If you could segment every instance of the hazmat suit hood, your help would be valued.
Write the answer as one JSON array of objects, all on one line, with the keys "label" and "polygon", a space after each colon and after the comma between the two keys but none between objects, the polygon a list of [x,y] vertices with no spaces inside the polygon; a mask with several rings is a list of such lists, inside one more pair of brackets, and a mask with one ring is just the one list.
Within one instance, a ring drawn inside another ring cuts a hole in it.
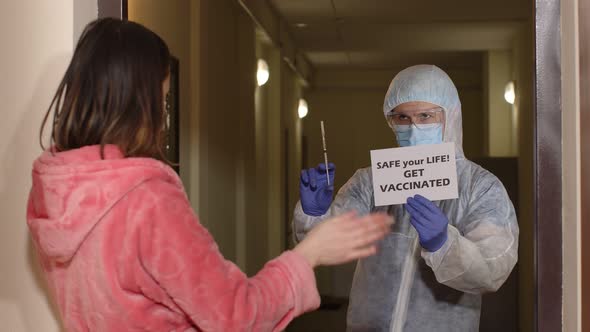
[{"label": "hazmat suit hood", "polygon": [[443,142],[451,142],[455,144],[457,159],[464,158],[462,143],[462,124],[461,105],[456,87],[448,75],[442,70],[436,66],[432,65],[417,65],[405,69],[398,73],[393,79],[387,91],[384,101],[383,111],[385,116],[399,105],[409,102],[426,102],[434,104],[443,108],[445,116],[445,123],[443,137]]}]

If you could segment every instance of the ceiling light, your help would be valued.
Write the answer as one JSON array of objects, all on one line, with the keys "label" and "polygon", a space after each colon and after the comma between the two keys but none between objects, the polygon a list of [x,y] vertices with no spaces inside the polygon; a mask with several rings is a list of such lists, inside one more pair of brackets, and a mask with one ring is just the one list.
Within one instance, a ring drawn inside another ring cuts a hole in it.
[{"label": "ceiling light", "polygon": [[262,86],[268,82],[270,74],[269,73],[269,69],[268,65],[265,60],[261,59],[259,59],[257,65],[257,80],[258,86]]},{"label": "ceiling light", "polygon": [[298,114],[300,119],[304,118],[308,113],[308,106],[307,102],[303,99],[300,99],[299,102],[298,110]]},{"label": "ceiling light", "polygon": [[515,91],[515,85],[513,81],[509,81],[511,82],[508,82],[505,88],[504,97],[506,101],[508,103],[513,105],[515,101],[516,96]]}]

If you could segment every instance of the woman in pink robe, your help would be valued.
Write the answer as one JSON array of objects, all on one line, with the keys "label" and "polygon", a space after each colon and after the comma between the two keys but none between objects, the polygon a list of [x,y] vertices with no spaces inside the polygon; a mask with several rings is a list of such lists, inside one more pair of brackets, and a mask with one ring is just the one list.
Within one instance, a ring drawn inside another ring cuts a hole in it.
[{"label": "woman in pink robe", "polygon": [[391,220],[382,214],[358,218],[350,213],[327,221],[318,227],[300,244],[271,261],[254,277],[249,278],[232,263],[223,258],[213,238],[199,222],[191,207],[179,178],[166,163],[161,144],[164,119],[163,99],[169,88],[169,51],[163,40],[140,24],[113,19],[101,19],[89,24],[78,42],[73,57],[44,120],[43,127],[51,114],[51,146],[33,163],[33,181],[27,211],[27,222],[50,289],[67,331],[280,331],[295,317],[320,305],[313,270],[315,266],[338,264],[375,254],[377,242],[389,231]]}]

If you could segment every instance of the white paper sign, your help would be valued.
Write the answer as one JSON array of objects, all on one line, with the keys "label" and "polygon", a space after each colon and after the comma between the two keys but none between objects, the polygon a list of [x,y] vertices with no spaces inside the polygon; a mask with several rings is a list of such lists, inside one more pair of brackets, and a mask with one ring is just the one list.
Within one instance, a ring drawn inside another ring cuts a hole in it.
[{"label": "white paper sign", "polygon": [[458,198],[457,176],[455,154],[455,148],[453,143],[438,144],[376,150],[371,151],[373,187],[376,206],[399,204],[405,204],[408,197],[419,194],[433,201],[438,200]]}]

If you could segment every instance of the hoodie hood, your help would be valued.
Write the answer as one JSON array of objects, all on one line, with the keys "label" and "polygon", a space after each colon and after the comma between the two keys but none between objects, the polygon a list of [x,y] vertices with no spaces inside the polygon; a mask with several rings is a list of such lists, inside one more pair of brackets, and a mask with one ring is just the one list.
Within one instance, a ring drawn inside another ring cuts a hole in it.
[{"label": "hoodie hood", "polygon": [[161,162],[148,158],[125,158],[119,149],[113,145],[106,145],[104,149],[104,160],[101,156],[100,146],[89,146],[64,152],[54,153],[46,151],[34,162],[32,174],[33,183],[29,198],[27,213],[28,226],[38,250],[49,259],[61,263],[70,261],[89,234],[115,204],[142,183],[156,178],[163,179],[181,186],[180,181],[172,169]]}]

